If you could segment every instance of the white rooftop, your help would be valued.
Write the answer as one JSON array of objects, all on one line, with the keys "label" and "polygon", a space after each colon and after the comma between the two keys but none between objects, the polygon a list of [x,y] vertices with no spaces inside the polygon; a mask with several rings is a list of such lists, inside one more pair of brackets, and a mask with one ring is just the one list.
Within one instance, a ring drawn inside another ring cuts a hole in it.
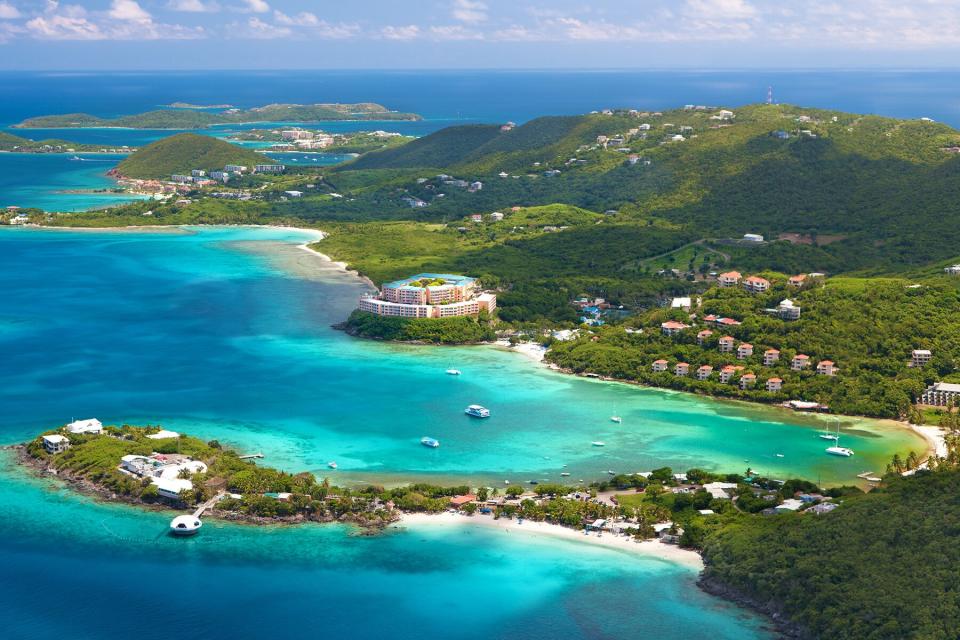
[{"label": "white rooftop", "polygon": [[942,392],[960,393],[960,384],[940,382],[938,382],[933,385],[934,386],[934,390]]},{"label": "white rooftop", "polygon": [[180,437],[180,434],[176,432],[167,430],[161,430],[156,433],[152,434],[146,436],[147,438],[156,440],[176,438]]},{"label": "white rooftop", "polygon": [[64,442],[68,440],[65,436],[57,434],[47,435],[42,436],[42,439],[53,444]]},{"label": "white rooftop", "polygon": [[79,434],[82,433],[100,433],[102,430],[102,423],[96,419],[85,419],[83,420],[76,420],[66,425],[67,430],[73,433]]}]

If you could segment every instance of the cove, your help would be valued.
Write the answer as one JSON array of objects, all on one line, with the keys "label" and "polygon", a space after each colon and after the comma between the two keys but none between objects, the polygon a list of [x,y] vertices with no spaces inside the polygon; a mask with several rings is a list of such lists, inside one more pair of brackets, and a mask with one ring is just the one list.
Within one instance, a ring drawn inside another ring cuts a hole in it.
[{"label": "cove", "polygon": [[[764,407],[573,377],[537,366],[520,355],[490,347],[438,347],[385,344],[354,339],[329,327],[347,316],[367,284],[297,245],[317,237],[301,230],[233,227],[115,231],[5,230],[0,233],[0,269],[18,276],[6,280],[0,306],[0,407],[0,442],[13,443],[71,418],[95,416],[107,423],[157,423],[252,452],[264,452],[271,467],[328,474],[327,461],[338,461],[337,481],[390,483],[417,480],[501,484],[560,478],[561,470],[588,482],[612,472],[635,472],[663,466],[741,471],[748,466],[774,477],[800,476],[825,483],[851,483],[862,470],[882,471],[892,454],[925,449],[920,437],[889,423],[843,419],[844,444],[858,451],[853,460],[827,456],[817,435],[825,421]],[[489,406],[494,416],[480,422],[464,416],[463,408],[473,402]],[[418,443],[424,435],[440,439],[442,447],[431,451]],[[450,365],[463,370],[461,377],[443,375]],[[608,421],[615,412],[623,417],[622,425]]]}]

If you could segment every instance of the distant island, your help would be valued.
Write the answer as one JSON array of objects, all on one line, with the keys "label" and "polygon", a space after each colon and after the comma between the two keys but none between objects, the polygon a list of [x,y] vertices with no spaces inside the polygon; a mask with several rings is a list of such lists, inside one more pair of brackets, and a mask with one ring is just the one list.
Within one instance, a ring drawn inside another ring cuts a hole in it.
[{"label": "distant island", "polygon": [[112,153],[116,154],[131,153],[137,148],[125,146],[78,143],[64,140],[54,139],[35,140],[0,132],[0,152],[27,153]]},{"label": "distant island", "polygon": [[234,108],[234,105],[228,104],[202,105],[195,104],[184,102],[174,102],[163,106],[167,108],[180,109],[227,109]]},{"label": "distant island", "polygon": [[329,121],[413,121],[422,119],[417,114],[392,111],[381,105],[373,103],[342,104],[338,103],[304,104],[273,104],[247,109],[231,108],[221,112],[212,113],[192,107],[182,107],[156,110],[113,118],[104,118],[84,113],[41,116],[29,118],[14,126],[14,128],[95,128],[109,127],[143,129],[201,129],[217,125],[262,122],[294,122],[303,123]]}]

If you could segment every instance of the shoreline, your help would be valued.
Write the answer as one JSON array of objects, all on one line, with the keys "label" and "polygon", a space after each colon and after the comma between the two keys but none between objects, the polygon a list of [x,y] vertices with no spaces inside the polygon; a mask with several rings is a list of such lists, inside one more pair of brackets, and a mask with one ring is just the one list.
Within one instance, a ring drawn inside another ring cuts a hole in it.
[{"label": "shoreline", "polygon": [[524,520],[521,524],[511,518],[495,519],[491,516],[479,514],[471,516],[449,511],[437,514],[415,513],[403,513],[398,521],[387,526],[387,530],[405,527],[429,526],[433,529],[448,529],[472,527],[479,527],[504,534],[517,534],[531,538],[548,538],[588,544],[653,558],[680,565],[699,572],[705,566],[698,552],[663,543],[655,539],[638,541],[631,537],[606,532],[601,535],[594,533],[586,535],[579,530],[543,521]]}]

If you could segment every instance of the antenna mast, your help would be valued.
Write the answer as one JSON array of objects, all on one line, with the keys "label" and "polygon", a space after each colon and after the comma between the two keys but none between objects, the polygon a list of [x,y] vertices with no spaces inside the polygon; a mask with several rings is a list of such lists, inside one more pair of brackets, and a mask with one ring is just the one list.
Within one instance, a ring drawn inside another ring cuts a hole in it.
[{"label": "antenna mast", "polygon": [[773,104],[773,90],[772,86],[768,86],[767,90],[766,103],[769,104]]}]

